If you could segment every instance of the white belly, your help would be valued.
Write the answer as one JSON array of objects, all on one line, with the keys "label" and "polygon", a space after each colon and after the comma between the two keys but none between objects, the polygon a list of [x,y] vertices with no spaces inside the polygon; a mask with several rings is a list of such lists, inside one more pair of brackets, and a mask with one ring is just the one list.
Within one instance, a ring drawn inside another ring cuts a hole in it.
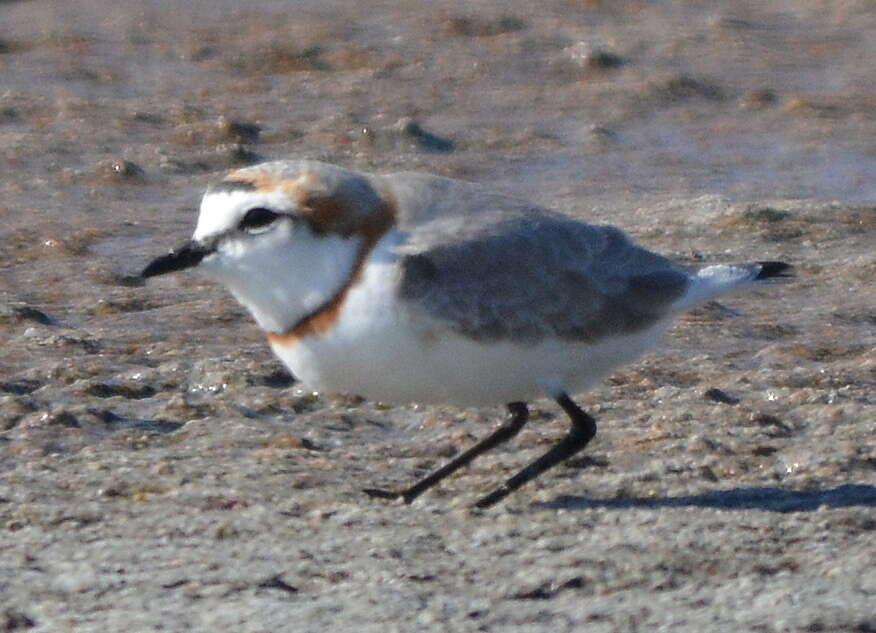
[{"label": "white belly", "polygon": [[531,344],[508,342],[480,342],[458,335],[443,325],[398,304],[394,296],[391,265],[371,263],[364,269],[362,281],[350,290],[336,322],[323,334],[304,338],[288,344],[272,343],[273,350],[298,379],[313,390],[357,394],[372,400],[400,403],[414,402],[453,404],[463,406],[488,406],[558,394],[562,392],[575,393],[588,387],[619,365],[635,358],[652,345],[664,327],[664,323],[631,335],[607,338],[593,344],[554,340]]}]

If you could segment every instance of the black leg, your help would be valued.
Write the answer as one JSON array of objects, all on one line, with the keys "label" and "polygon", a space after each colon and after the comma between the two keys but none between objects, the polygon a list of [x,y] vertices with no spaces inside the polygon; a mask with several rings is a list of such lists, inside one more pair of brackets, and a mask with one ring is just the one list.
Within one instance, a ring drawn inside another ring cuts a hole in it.
[{"label": "black leg", "polygon": [[557,399],[558,404],[564,409],[571,421],[571,428],[566,436],[546,453],[524,468],[498,488],[475,503],[480,508],[488,507],[496,503],[518,488],[584,448],[595,435],[596,431],[596,423],[594,419],[580,408],[565,394],[561,394]]},{"label": "black leg", "polygon": [[491,434],[463,453],[445,465],[425,477],[407,489],[400,491],[396,491],[381,489],[365,489],[364,492],[370,496],[382,498],[403,498],[405,503],[409,503],[426,490],[460,468],[468,464],[481,454],[510,439],[518,433],[528,420],[528,409],[525,402],[514,402],[507,405],[508,413],[508,420]]}]

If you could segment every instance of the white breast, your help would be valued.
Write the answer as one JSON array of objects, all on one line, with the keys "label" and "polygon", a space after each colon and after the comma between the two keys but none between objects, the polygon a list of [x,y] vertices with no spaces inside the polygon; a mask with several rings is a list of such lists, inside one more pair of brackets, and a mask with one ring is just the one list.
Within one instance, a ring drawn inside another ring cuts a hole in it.
[{"label": "white breast", "polygon": [[389,233],[376,247],[365,266],[359,283],[350,290],[337,320],[326,332],[289,343],[271,343],[274,351],[296,376],[311,388],[321,391],[353,393],[370,399],[400,403],[413,402],[454,404],[464,406],[494,405],[583,390],[621,364],[630,361],[652,346],[665,326],[662,322],[649,329],[589,344],[553,339],[536,343],[478,342],[455,333],[448,324],[436,322],[414,307],[401,303],[396,296],[399,270],[391,254],[397,236]]}]

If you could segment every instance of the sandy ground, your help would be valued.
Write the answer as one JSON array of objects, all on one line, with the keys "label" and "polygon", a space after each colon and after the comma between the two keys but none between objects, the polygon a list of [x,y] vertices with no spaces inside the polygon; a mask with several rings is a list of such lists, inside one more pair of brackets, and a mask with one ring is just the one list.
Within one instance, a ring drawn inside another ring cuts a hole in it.
[{"label": "sandy ground", "polygon": [[[875,15],[869,2],[545,2],[277,2],[67,2],[0,1],[0,590],[0,631],[282,631],[876,632],[876,214]],[[649,246],[686,263],[777,258],[795,263],[797,278],[687,315],[668,333],[663,348],[576,399],[599,420],[600,432],[585,454],[553,470],[494,509],[474,512],[469,504],[562,436],[566,422],[553,402],[534,402],[532,424],[510,445],[495,451],[408,507],[365,498],[361,487],[407,483],[489,432],[503,412],[367,402],[349,395],[314,394],[285,374],[246,315],[221,289],[188,275],[144,285],[132,276],[144,263],[190,235],[200,192],[227,169],[266,158],[317,158],[371,171],[418,169],[478,181],[584,218],[618,224]]]}]

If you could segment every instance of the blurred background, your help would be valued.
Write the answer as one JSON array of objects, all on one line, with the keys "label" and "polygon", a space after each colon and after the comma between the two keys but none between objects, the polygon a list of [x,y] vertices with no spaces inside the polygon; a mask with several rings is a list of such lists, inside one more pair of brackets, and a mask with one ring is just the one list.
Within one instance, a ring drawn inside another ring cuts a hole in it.
[{"label": "blurred background", "polygon": [[[874,631],[876,470],[876,7],[872,0],[359,0],[0,0],[0,631],[436,631],[691,631],[728,632]],[[647,246],[686,264],[759,259],[791,261],[798,276],[681,317],[658,350],[576,399],[600,421],[599,435],[583,456],[551,471],[485,516],[471,514],[466,504],[555,442],[566,425],[552,402],[534,402],[532,422],[520,435],[406,509],[362,499],[360,487],[400,485],[465,449],[497,422],[502,411],[371,403],[350,395],[314,394],[289,378],[250,319],[223,290],[192,274],[144,283],[135,276],[145,263],[191,236],[202,190],[232,168],[287,157],[319,159],[366,171],[422,170],[474,181],[592,221],[618,224]]]},{"label": "blurred background", "polygon": [[4,199],[51,206],[89,205],[89,196],[73,197],[75,187],[64,187],[64,202],[50,202],[45,184],[65,173],[70,185],[120,174],[101,160],[126,160],[144,172],[148,183],[162,183],[162,196],[184,189],[185,179],[254,160],[295,156],[325,159],[367,169],[425,169],[496,185],[552,203],[574,197],[576,206],[628,204],[655,196],[717,194],[735,199],[778,197],[833,199],[863,203],[876,201],[876,75],[871,71],[876,47],[876,13],[869,1],[633,1],[568,0],[488,2],[390,2],[205,0],[188,2],[91,0],[76,2],[3,2],[0,36],[0,167],[17,178],[7,179]]}]

